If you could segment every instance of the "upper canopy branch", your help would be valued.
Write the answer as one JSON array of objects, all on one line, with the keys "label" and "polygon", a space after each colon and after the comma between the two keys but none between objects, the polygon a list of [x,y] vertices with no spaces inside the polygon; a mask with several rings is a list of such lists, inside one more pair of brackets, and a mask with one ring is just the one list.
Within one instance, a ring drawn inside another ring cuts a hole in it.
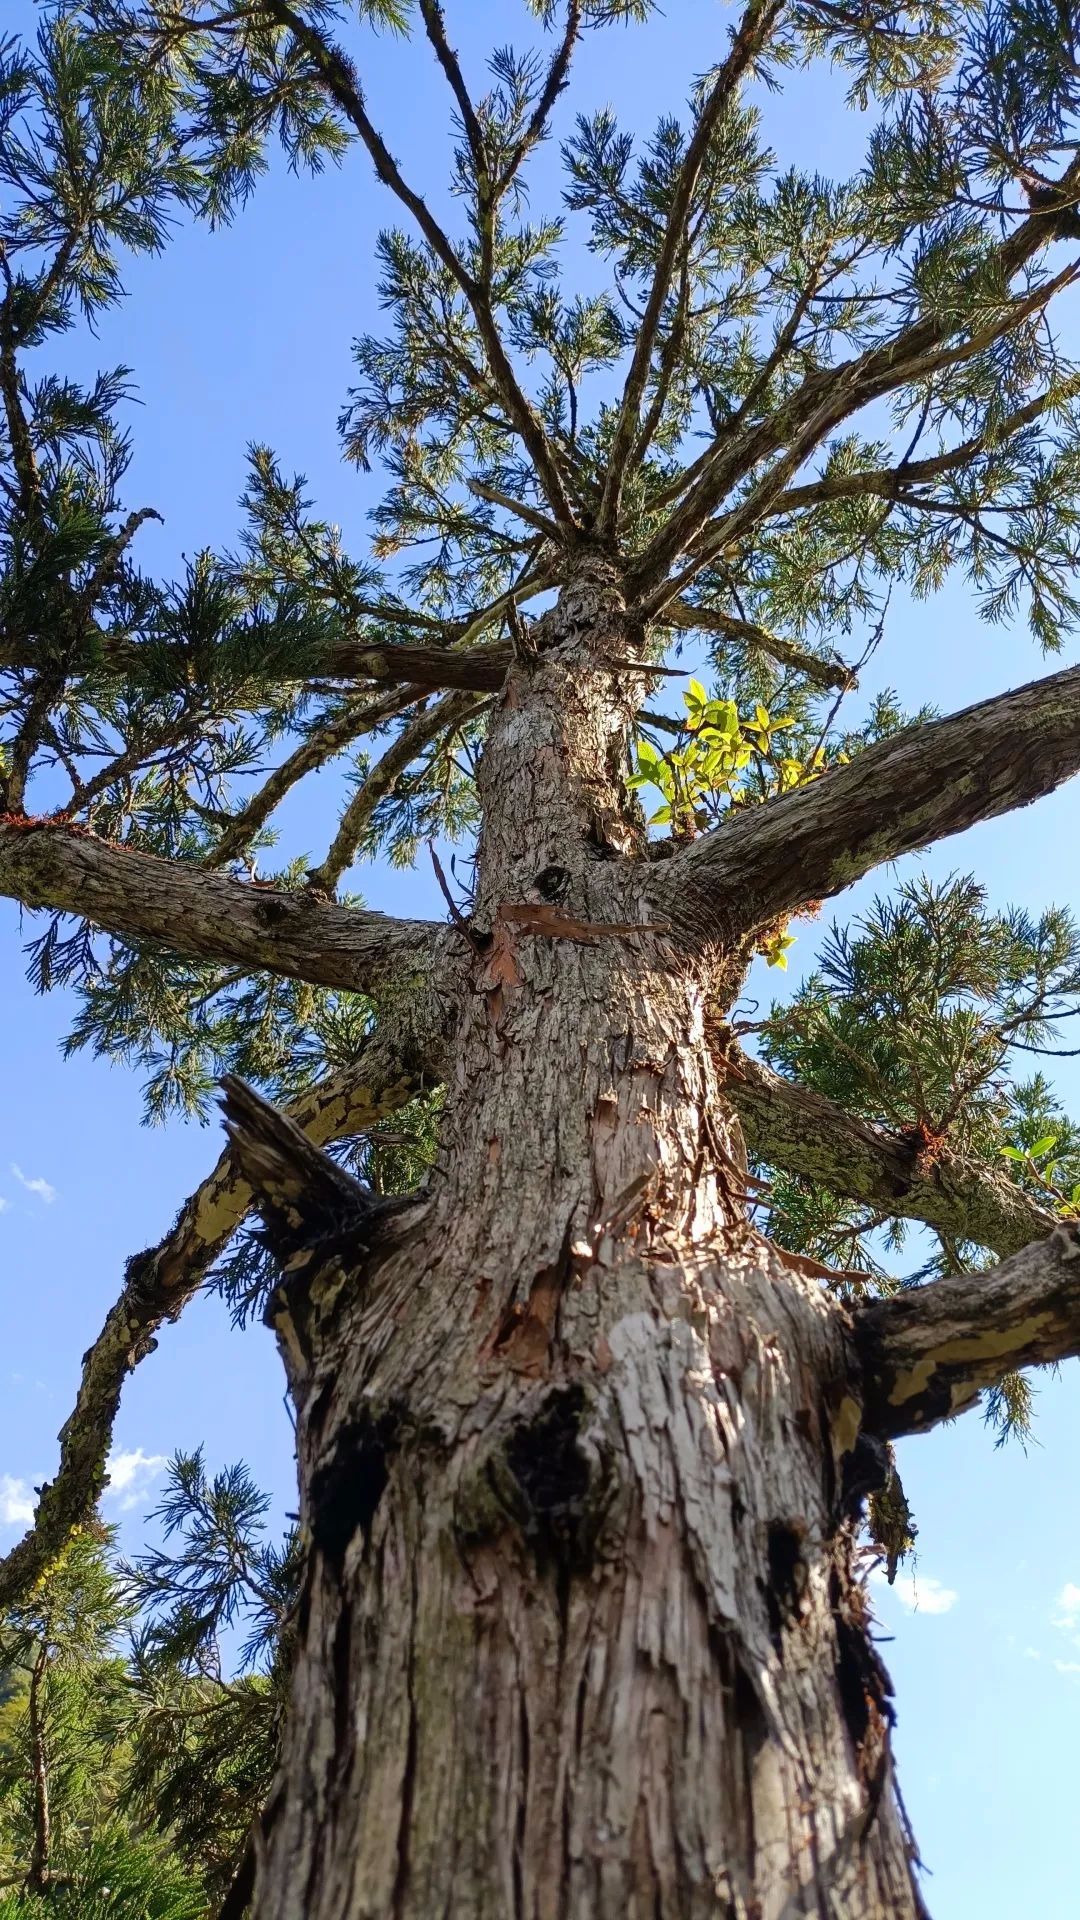
[{"label": "upper canopy branch", "polygon": [[84,918],[114,934],[152,941],[191,958],[231,961],[320,985],[364,991],[375,995],[431,958],[440,932],[434,923],[402,920],[319,902],[313,897],[245,884],[179,861],[169,861],[109,842],[57,821],[30,821],[5,815],[0,821],[0,893],[30,907],[46,907]]},{"label": "upper canopy branch", "polygon": [[905,460],[896,466],[825,475],[797,487],[787,489],[772,501],[771,516],[780,516],[829,502],[867,496],[896,499],[906,495],[906,490],[970,467],[979,456],[1004,446],[1011,437],[1061,402],[1061,393],[1044,392],[982,434],[970,438],[949,449],[918,460]]},{"label": "upper canopy branch", "polygon": [[1060,1224],[1048,1238],[1031,1244],[989,1272],[955,1275],[874,1303],[855,1313],[853,1335],[863,1374],[863,1428],[887,1439],[922,1430],[975,1404],[980,1392],[1017,1368],[1056,1362],[1080,1352],[1080,1239]]},{"label": "upper canopy branch", "polygon": [[[897,334],[848,361],[815,370],[770,414],[716,440],[709,455],[688,470],[689,490],[634,565],[632,589],[645,603],[682,589],[700,568],[699,537],[722,503],[755,468],[798,441],[807,457],[825,435],[868,405],[903,386],[919,384],[947,364],[958,364],[985,350],[1042,307],[1077,275],[1076,262],[1070,262],[1052,277],[1001,302],[1000,310],[976,329],[959,337],[952,307],[918,318]],[[1080,156],[1076,157],[1061,180],[1061,205],[1033,213],[994,249],[989,262],[1004,288],[1068,223],[1072,214],[1071,198],[1080,183]],[[662,586],[679,554],[691,551],[696,557],[663,592]]]},{"label": "upper canopy branch", "polygon": [[343,115],[357,131],[374,164],[377,176],[407,208],[434,253],[464,293],[477,326],[498,394],[531,459],[536,476],[556,522],[566,530],[574,529],[574,515],[564,488],[557,461],[542,424],[519,383],[506,350],[491,303],[490,288],[471,273],[423,198],[410,187],[368,114],[356,72],[346,53],[296,12],[287,0],[260,0],[272,18],[288,30],[309,58],[323,86]]},{"label": "upper canopy branch", "polygon": [[851,671],[840,659],[822,659],[797,644],[755,623],[737,617],[712,606],[698,605],[686,600],[678,600],[666,608],[663,616],[664,624],[680,630],[688,629],[712,633],[765,654],[768,658],[802,675],[812,685],[824,690],[848,690],[856,684]]},{"label": "upper canopy branch", "polygon": [[874,867],[1047,794],[1080,769],[1080,668],[1071,668],[934,722],[909,728],[799,790],[742,813],[683,849],[655,877],[650,892],[656,907],[696,942],[753,931],[812,902],[837,894]]},{"label": "upper canopy branch", "polygon": [[712,140],[738,86],[766,42],[782,8],[783,0],[750,0],[732,36],[731,49],[712,81],[677,177],[646,304],[640,322],[607,463],[607,475],[598,520],[601,533],[612,533],[617,526],[624,477],[638,434],[640,412],[660,323],[680,257],[685,249],[695,194]]},{"label": "upper canopy branch", "polygon": [[444,733],[456,731],[482,710],[484,703],[466,693],[454,692],[416,715],[358,785],[342,815],[332,843],[324,859],[309,873],[309,883],[332,893],[355,858],[363,836],[380,802],[392,794],[412,763]]},{"label": "upper canopy branch", "polygon": [[367,705],[357,700],[344,702],[339,710],[310,731],[273,770],[262,784],[224,825],[219,839],[203,865],[220,869],[239,859],[288,793],[302,780],[334,758],[362,734],[372,730],[413,704],[412,689],[399,690]]},{"label": "upper canopy branch", "polygon": [[750,1149],[773,1166],[818,1183],[833,1192],[893,1216],[916,1220],[951,1238],[972,1241],[1006,1258],[1053,1228],[1055,1216],[999,1171],[974,1163],[944,1146],[928,1157],[919,1140],[881,1128],[848,1113],[821,1094],[782,1077],[756,1059],[740,1052],[728,1057],[730,1076],[725,1087],[740,1117]]}]

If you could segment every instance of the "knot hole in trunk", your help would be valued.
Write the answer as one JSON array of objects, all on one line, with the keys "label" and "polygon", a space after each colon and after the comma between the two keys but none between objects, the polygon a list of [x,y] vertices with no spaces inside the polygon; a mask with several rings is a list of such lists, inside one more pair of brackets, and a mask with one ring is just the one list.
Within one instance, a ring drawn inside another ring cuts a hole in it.
[{"label": "knot hole in trunk", "polygon": [[496,1529],[510,1519],[533,1554],[538,1568],[562,1576],[586,1572],[595,1558],[598,1537],[611,1506],[612,1487],[590,1400],[580,1383],[543,1389],[518,1411],[487,1452],[483,1476],[494,1505],[476,1502],[471,1510],[475,1521],[485,1505],[488,1525]]},{"label": "knot hole in trunk", "polygon": [[367,1539],[388,1480],[392,1458],[401,1434],[401,1416],[392,1408],[376,1416],[365,1413],[340,1429],[328,1460],[316,1469],[311,1482],[312,1542],[339,1573],[349,1547],[358,1533]]}]

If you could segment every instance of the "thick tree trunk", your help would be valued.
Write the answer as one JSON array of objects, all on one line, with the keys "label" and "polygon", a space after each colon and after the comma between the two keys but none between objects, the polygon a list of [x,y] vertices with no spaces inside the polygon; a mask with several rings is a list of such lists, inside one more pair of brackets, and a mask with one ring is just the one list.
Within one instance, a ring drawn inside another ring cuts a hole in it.
[{"label": "thick tree trunk", "polygon": [[536,632],[538,656],[513,670],[483,758],[475,949],[462,936],[453,965],[458,1031],[439,1161],[428,1197],[401,1215],[368,1254],[328,1254],[313,1284],[288,1283],[279,1315],[297,1403],[302,1505],[310,1552],[282,1774],[261,1847],[254,1911],[264,1920],[779,1920],[798,1915],[897,1920],[921,1911],[889,1775],[887,1681],[867,1639],[865,1597],[852,1569],[850,1450],[857,1425],[845,1318],[817,1283],[783,1261],[747,1222],[740,1136],[726,1104],[709,1028],[736,988],[742,955],[691,956],[647,921],[645,845],[623,786],[628,726],[641,676],[604,665],[634,653],[618,596],[601,563],[592,562]]}]

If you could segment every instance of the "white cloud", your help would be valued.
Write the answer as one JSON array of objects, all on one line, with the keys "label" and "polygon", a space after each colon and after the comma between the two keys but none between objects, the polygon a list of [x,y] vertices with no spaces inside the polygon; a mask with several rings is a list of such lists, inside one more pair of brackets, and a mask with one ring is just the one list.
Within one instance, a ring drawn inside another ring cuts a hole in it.
[{"label": "white cloud", "polygon": [[36,1195],[46,1204],[51,1204],[56,1196],[56,1189],[42,1177],[28,1177],[18,1164],[13,1162],[10,1168],[12,1174],[27,1191]]},{"label": "white cloud", "polygon": [[5,1211],[10,1207],[10,1202],[0,1194],[0,1213]]},{"label": "white cloud", "polygon": [[165,1456],[145,1454],[141,1448],[110,1453],[106,1465],[110,1481],[103,1498],[117,1502],[122,1512],[132,1511],[145,1500],[153,1483],[159,1476],[166,1463]]},{"label": "white cloud", "polygon": [[32,1491],[25,1481],[3,1473],[0,1477],[0,1526],[21,1526],[32,1522],[34,1515],[34,1501]]},{"label": "white cloud", "polygon": [[1068,1581],[1062,1588],[1055,1601],[1055,1610],[1052,1616],[1052,1624],[1061,1630],[1075,1634],[1080,1630],[1080,1585]]},{"label": "white cloud", "polygon": [[1053,1663],[1055,1671],[1061,1674],[1072,1675],[1080,1674],[1080,1662],[1076,1661],[1069,1661],[1055,1660]]},{"label": "white cloud", "polygon": [[[920,1576],[898,1575],[892,1584],[892,1592],[907,1610],[930,1615],[939,1615],[949,1612],[957,1602],[958,1596],[957,1592],[944,1586],[939,1580],[931,1576]],[[873,1576],[876,1584],[886,1584],[886,1578],[883,1569],[877,1568]]]}]

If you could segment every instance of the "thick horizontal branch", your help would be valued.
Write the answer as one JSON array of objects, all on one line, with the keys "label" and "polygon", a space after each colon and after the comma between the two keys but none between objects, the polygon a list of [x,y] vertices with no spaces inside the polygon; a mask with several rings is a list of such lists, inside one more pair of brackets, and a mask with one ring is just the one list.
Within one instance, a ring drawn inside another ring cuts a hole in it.
[{"label": "thick horizontal branch", "polygon": [[[509,640],[493,640],[481,646],[419,645],[340,640],[327,644],[315,658],[305,658],[297,678],[376,683],[380,686],[414,688],[417,693],[450,690],[499,692],[515,656]],[[757,649],[779,663],[803,674],[811,683],[827,690],[848,685],[847,671],[841,662],[824,660],[770,630],[716,609],[680,599],[665,609],[663,622],[672,628],[702,630]],[[139,648],[128,643],[121,646],[99,646],[83,660],[74,657],[67,668],[70,678],[88,670],[100,673],[103,659],[121,674],[137,673]],[[34,669],[41,653],[31,641],[0,636],[0,671]],[[490,620],[499,614],[500,605],[483,611]],[[543,581],[526,589],[532,594],[553,581]]]},{"label": "thick horizontal branch", "polygon": [[[130,1259],[122,1292],[84,1358],[75,1408],[60,1433],[60,1461],[56,1477],[41,1488],[33,1527],[0,1562],[0,1610],[13,1604],[39,1579],[76,1529],[87,1522],[107,1483],[107,1459],[124,1379],[155,1348],[155,1335],[165,1321],[174,1321],[198,1291],[210,1267],[242,1223],[253,1201],[252,1189],[242,1177],[230,1149],[182,1208],[172,1229],[158,1245]],[[367,1129],[414,1098],[423,1087],[421,1072],[401,1062],[391,1041],[375,1032],[351,1067],[316,1085],[289,1109],[292,1120],[318,1145]]]},{"label": "thick horizontal branch", "polygon": [[1031,1244],[989,1272],[951,1276],[924,1287],[910,1289],[860,1310],[854,1317],[854,1339],[863,1375],[863,1427],[886,1439],[923,1430],[976,1404],[979,1394],[1018,1368],[1056,1362],[1080,1353],[1080,1238],[1060,1224],[1049,1237]]},{"label": "thick horizontal branch", "polygon": [[1055,1217],[1004,1175],[943,1148],[928,1156],[919,1139],[883,1129],[850,1115],[820,1094],[783,1078],[762,1063],[740,1052],[729,1060],[727,1091],[741,1119],[750,1149],[769,1164],[819,1184],[833,1192],[898,1217],[917,1220],[939,1232],[980,1245],[1005,1258],[1052,1230]]},{"label": "thick horizontal branch", "polygon": [[374,995],[410,976],[431,956],[440,931],[434,923],[401,920],[321,902],[313,896],[243,883],[180,861],[168,861],[97,838],[92,833],[49,820],[37,822],[6,816],[0,820],[0,894],[31,908],[46,908],[82,917],[116,935],[151,941],[188,958],[229,961],[326,986],[365,991]]},{"label": "thick horizontal branch", "polygon": [[659,917],[668,917],[687,937],[704,942],[752,932],[811,903],[838,893],[878,865],[1028,803],[1052,791],[1080,769],[1080,668],[1073,668],[996,697],[941,720],[910,727],[796,791],[738,815],[681,851],[657,872],[649,894]]},{"label": "thick horizontal branch", "polygon": [[[344,640],[328,644],[314,657],[304,657],[294,677],[373,681],[390,685],[414,686],[420,691],[454,688],[479,691],[498,690],[514,657],[508,641],[462,651],[439,645],[428,646]],[[73,655],[66,669],[70,678],[89,671],[100,674],[103,663],[121,674],[138,673],[140,647],[129,642],[110,644],[109,636],[88,630],[86,656]],[[41,651],[32,640],[0,634],[0,672],[33,669],[40,665]]]},{"label": "thick horizontal branch", "polygon": [[477,691],[495,691],[501,687],[514,657],[509,641],[458,652],[449,648],[396,645],[373,646],[362,642],[339,642],[326,649],[317,662],[317,673],[333,679],[360,679],[414,686],[419,690],[455,689]]}]

